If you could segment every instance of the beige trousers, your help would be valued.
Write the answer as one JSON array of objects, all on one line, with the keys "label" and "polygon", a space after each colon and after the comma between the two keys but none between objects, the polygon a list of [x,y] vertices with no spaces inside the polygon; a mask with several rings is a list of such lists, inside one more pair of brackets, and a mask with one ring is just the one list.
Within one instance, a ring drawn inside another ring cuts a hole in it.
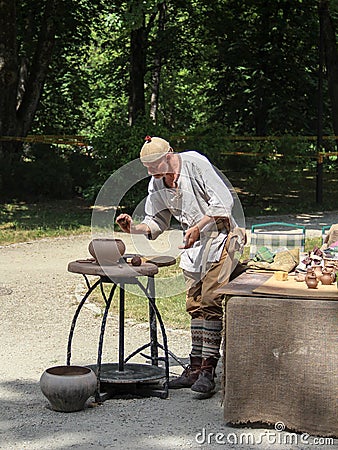
[{"label": "beige trousers", "polygon": [[222,304],[223,294],[215,294],[215,290],[228,283],[229,276],[220,278],[222,269],[225,261],[228,255],[227,250],[225,246],[221,256],[220,261],[213,263],[208,271],[201,279],[201,273],[183,271],[186,285],[186,311],[190,314],[192,319],[219,320],[222,320],[223,316],[223,311]]}]

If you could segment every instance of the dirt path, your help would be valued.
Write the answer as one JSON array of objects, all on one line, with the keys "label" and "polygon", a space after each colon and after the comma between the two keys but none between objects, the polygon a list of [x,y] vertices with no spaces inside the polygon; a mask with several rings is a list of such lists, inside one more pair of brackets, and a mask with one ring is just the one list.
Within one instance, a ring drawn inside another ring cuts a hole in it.
[{"label": "dirt path", "polygon": [[[211,398],[203,401],[196,399],[190,390],[171,391],[168,400],[155,398],[111,400],[96,408],[89,408],[77,413],[57,413],[49,409],[48,405],[39,388],[39,378],[46,368],[65,363],[67,339],[70,323],[75,310],[79,295],[83,288],[82,278],[78,275],[67,272],[67,264],[71,260],[88,256],[87,247],[91,236],[81,236],[69,238],[43,240],[0,248],[0,391],[1,405],[0,428],[0,448],[5,450],[18,449],[40,450],[91,449],[159,449],[194,448],[262,448],[285,449],[283,445],[260,444],[247,446],[225,443],[216,443],[214,438],[203,442],[203,429],[207,433],[240,434],[244,430],[227,427],[224,422],[221,402],[220,375],[217,379],[219,391]],[[100,318],[95,310],[86,308],[81,312],[74,339],[72,363],[85,364],[95,362],[100,323]],[[170,349],[184,359],[190,351],[190,333],[179,330],[167,330]],[[148,341],[148,330],[146,324],[135,324],[130,320],[126,332],[126,351],[133,349],[140,344]],[[104,360],[116,361],[117,337],[117,319],[111,316],[108,320],[108,333],[105,341]],[[170,372],[179,373],[182,368],[172,363]],[[255,429],[249,431],[258,436],[263,430]],[[127,248],[131,252],[130,243],[123,235]]]}]

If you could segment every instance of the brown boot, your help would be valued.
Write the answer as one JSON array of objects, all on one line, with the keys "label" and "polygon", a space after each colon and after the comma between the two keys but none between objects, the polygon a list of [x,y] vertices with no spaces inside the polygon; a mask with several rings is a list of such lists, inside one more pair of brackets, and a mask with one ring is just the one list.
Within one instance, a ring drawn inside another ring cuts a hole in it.
[{"label": "brown boot", "polygon": [[190,363],[180,376],[170,381],[168,385],[169,389],[174,389],[189,388],[195,383],[199,376],[202,362],[202,357],[190,356]]},{"label": "brown boot", "polygon": [[206,394],[210,394],[214,391],[215,387],[215,383],[214,378],[216,377],[215,370],[217,365],[218,359],[213,357],[207,357],[209,358],[203,359],[200,371],[200,374],[196,382],[191,386],[191,390],[199,393]]}]

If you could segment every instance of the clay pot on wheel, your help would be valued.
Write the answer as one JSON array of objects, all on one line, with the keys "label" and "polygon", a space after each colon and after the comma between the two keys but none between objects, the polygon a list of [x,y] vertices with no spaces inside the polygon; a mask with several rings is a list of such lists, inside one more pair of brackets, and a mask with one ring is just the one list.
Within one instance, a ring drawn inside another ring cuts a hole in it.
[{"label": "clay pot on wheel", "polygon": [[126,248],[124,243],[121,239],[103,238],[98,238],[92,240],[89,245],[88,249],[90,254],[94,257],[98,264],[102,266],[108,265],[112,265],[117,264],[119,260],[125,252]]},{"label": "clay pot on wheel", "polygon": [[51,368],[46,369],[41,376],[40,381],[40,387],[43,394],[48,399],[53,410],[61,412],[74,412],[84,409],[85,404],[89,397],[95,393],[97,382],[97,378],[95,374],[90,368],[79,366],[56,366]]}]

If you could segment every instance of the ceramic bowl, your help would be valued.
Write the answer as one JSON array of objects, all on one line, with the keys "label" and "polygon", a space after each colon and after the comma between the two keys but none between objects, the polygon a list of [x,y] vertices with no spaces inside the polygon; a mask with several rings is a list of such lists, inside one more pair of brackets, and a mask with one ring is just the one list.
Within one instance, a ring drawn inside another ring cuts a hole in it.
[{"label": "ceramic bowl", "polygon": [[61,412],[73,412],[83,410],[87,400],[95,393],[97,384],[97,378],[94,372],[89,368],[81,366],[56,366],[45,370],[40,379],[40,387],[42,392],[49,402],[53,410]]}]

